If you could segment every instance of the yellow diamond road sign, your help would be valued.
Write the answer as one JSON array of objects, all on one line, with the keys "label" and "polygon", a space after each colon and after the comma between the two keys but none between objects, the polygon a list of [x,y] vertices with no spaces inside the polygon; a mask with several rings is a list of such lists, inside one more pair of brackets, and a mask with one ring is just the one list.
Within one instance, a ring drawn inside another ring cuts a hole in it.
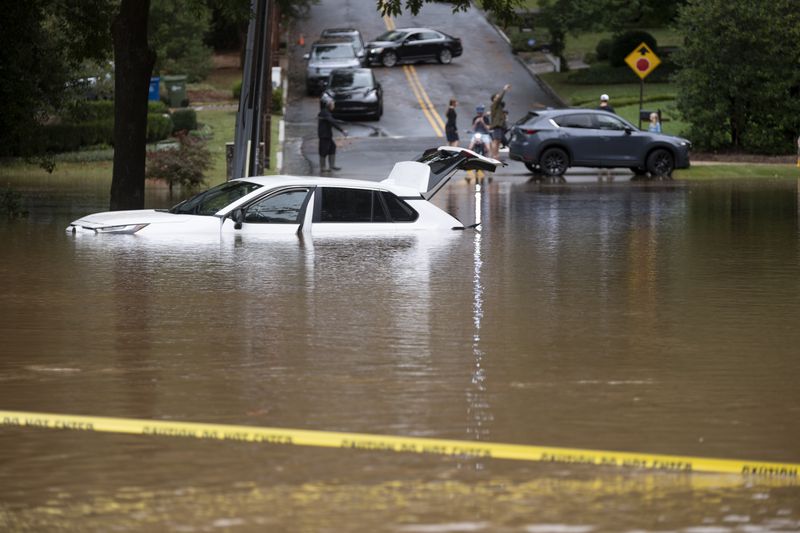
[{"label": "yellow diamond road sign", "polygon": [[644,41],[639,46],[626,57],[625,61],[629,66],[639,77],[643,79],[658,66],[661,62],[657,55],[649,48]]}]

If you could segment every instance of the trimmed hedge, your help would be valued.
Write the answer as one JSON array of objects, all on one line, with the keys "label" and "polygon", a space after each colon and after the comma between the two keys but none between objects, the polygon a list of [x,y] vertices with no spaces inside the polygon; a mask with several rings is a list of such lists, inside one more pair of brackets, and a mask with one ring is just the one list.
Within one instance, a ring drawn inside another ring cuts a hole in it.
[{"label": "trimmed hedge", "polygon": [[[607,63],[595,63],[590,68],[571,71],[568,76],[568,83],[579,85],[605,85],[639,83],[640,79],[629,66],[615,67],[611,66]],[[669,60],[665,60],[654,70],[646,77],[646,83],[664,83],[669,82],[671,77],[678,69],[674,62]]]},{"label": "trimmed hedge", "polygon": [[173,121],[169,114],[163,113],[159,114],[155,113],[148,113],[147,134],[147,142],[156,142],[165,139],[170,136],[173,130]]},{"label": "trimmed hedge", "polygon": [[182,108],[175,110],[172,114],[172,119],[173,127],[171,133],[182,131],[189,131],[197,129],[197,115],[195,110],[190,108]]}]

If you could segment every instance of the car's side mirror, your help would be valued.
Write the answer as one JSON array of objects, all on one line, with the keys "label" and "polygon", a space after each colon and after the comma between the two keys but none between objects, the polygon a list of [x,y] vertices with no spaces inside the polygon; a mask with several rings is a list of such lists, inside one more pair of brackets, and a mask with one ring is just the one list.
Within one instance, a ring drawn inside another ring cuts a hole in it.
[{"label": "car's side mirror", "polygon": [[303,59],[305,60],[309,60],[310,58],[310,54],[307,53],[303,55]]},{"label": "car's side mirror", "polygon": [[627,136],[628,135],[632,134],[633,131],[631,127],[625,125],[624,130]]},{"label": "car's side mirror", "polygon": [[231,214],[231,218],[234,222],[234,229],[239,230],[241,229],[244,221],[244,211],[240,208],[234,210]]}]

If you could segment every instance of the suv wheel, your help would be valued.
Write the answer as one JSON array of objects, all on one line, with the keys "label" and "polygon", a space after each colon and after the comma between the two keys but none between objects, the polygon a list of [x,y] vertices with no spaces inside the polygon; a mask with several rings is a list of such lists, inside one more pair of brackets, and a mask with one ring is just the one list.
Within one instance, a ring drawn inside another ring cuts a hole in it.
[{"label": "suv wheel", "polygon": [[443,48],[438,54],[437,58],[439,63],[444,64],[449,64],[452,60],[452,54],[449,49]]},{"label": "suv wheel", "polygon": [[548,176],[560,176],[564,174],[569,166],[569,162],[567,154],[565,151],[559,148],[551,148],[544,151],[539,160],[541,170]]},{"label": "suv wheel", "polygon": [[656,149],[647,157],[647,169],[653,177],[667,177],[671,176],[674,166],[674,159],[671,153],[665,149]]},{"label": "suv wheel", "polygon": [[389,51],[385,52],[381,59],[382,65],[385,67],[394,67],[397,63],[397,56],[395,52]]}]

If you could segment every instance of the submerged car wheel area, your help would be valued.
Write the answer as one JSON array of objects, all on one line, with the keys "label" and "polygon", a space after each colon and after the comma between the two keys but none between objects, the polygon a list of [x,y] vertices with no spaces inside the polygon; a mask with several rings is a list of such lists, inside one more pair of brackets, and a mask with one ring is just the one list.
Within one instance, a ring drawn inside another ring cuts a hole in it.
[{"label": "submerged car wheel area", "polygon": [[691,143],[683,138],[640,130],[619,116],[603,110],[577,109],[550,109],[539,111],[531,111],[510,129],[509,158],[522,162],[529,171],[552,177],[561,176],[571,167],[616,168],[628,168],[637,175],[648,173],[653,177],[669,177],[675,168],[689,168]]},{"label": "submerged car wheel area", "polygon": [[202,235],[207,236],[244,235],[275,236],[301,234],[315,236],[334,235],[349,236],[378,235],[423,231],[441,231],[465,228],[461,222],[429,201],[457,170],[478,170],[493,171],[503,163],[461,148],[441,147],[426,151],[415,161],[397,162],[388,177],[380,182],[317,177],[276,176],[243,178],[229,181],[194,196],[167,210],[140,210],[96,213],[73,221],[66,230],[73,234],[122,234],[140,236],[157,236]]}]

